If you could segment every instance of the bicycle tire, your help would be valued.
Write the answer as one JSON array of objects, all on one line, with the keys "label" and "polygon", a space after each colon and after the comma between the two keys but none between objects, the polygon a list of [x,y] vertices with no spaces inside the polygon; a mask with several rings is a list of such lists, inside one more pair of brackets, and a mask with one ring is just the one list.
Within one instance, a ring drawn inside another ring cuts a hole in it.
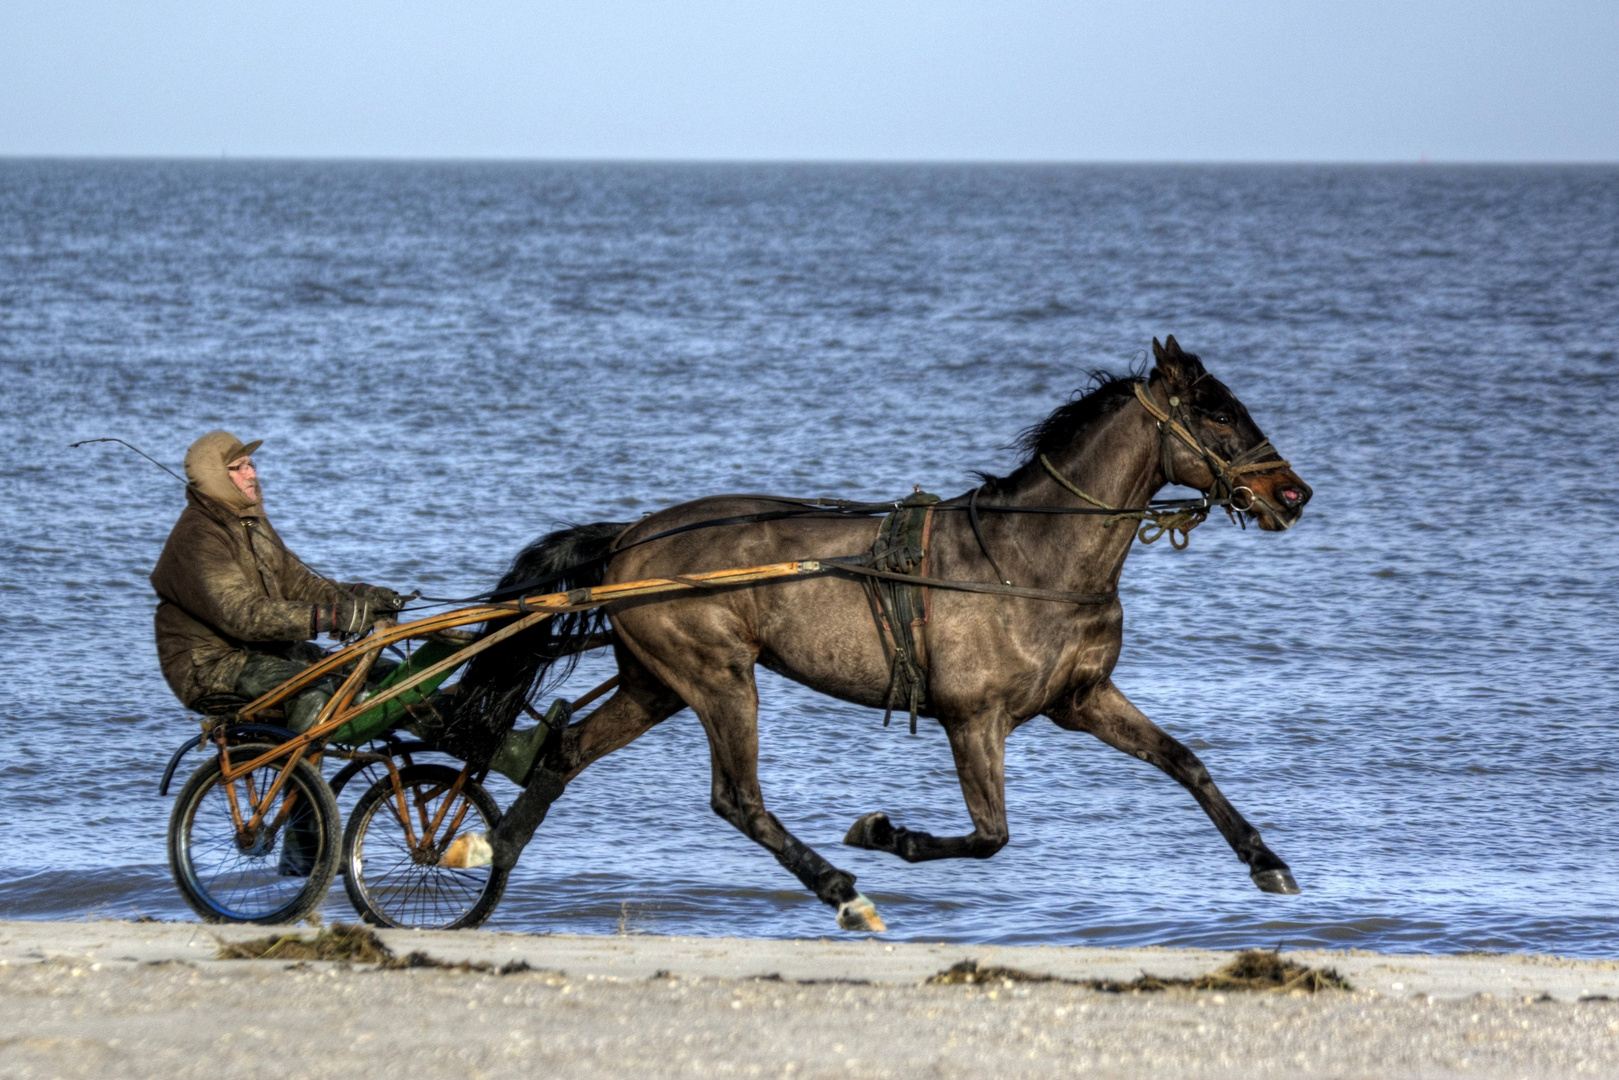
[{"label": "bicycle tire", "polygon": [[[314,767],[302,759],[295,764],[281,792],[297,795],[287,821],[244,851],[229,813],[222,783],[220,759],[211,757],[189,778],[177,797],[167,834],[170,869],[184,900],[204,921],[267,924],[291,923],[307,915],[322,902],[338,871],[341,848],[339,812],[329,788]],[[262,792],[286,766],[284,758],[252,771]],[[276,748],[265,744],[244,744],[230,748],[235,761],[242,762]]]},{"label": "bicycle tire", "polygon": [[[410,849],[400,824],[391,779],[383,776],[360,796],[345,828],[341,866],[345,889],[362,920],[383,927],[422,929],[461,929],[479,926],[490,916],[503,894],[510,872],[488,865],[470,869],[452,869],[421,861]],[[407,794],[449,790],[460,774],[458,770],[439,764],[414,764],[398,771]],[[460,791],[482,822],[465,820],[457,833],[489,831],[500,818],[499,807],[483,787],[468,778]],[[366,873],[367,841],[371,841],[373,866],[382,865],[382,870]]]}]

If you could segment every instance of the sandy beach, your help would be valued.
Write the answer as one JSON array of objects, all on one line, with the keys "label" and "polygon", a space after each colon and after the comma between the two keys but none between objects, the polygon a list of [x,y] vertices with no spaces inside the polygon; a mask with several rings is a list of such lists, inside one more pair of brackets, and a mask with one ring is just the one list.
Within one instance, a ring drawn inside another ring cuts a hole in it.
[{"label": "sandy beach", "polygon": [[889,944],[874,939],[804,940],[389,932],[380,935],[397,957],[416,952],[468,969],[425,967],[395,970],[342,962],[215,959],[221,944],[264,937],[265,928],[101,921],[0,923],[0,1070],[5,1077],[150,1076],[767,1076],[800,1077],[1245,1076],[1619,1076],[1619,962],[1516,955],[1394,956],[1357,952],[1289,952],[1289,960],[1337,969],[1354,990],[1283,994],[1174,989],[1150,993],[1106,993],[1070,981],[928,985],[926,979],[965,960],[1069,980],[1197,977],[1223,966],[1232,954],[1189,949],[1108,949]]}]

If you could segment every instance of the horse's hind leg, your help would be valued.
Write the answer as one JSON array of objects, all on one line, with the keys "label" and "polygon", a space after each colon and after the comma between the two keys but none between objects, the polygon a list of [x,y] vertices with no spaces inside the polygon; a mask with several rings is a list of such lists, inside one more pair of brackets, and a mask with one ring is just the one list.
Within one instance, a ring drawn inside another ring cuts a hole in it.
[{"label": "horse's hind leg", "polygon": [[1161,769],[1184,786],[1192,794],[1246,865],[1256,886],[1267,893],[1293,894],[1300,891],[1287,865],[1265,845],[1257,829],[1250,825],[1217,788],[1204,765],[1192,751],[1158,727],[1109,681],[1048,714],[1060,727],[1092,734],[1109,745]]},{"label": "horse's hind leg", "polygon": [[569,782],[592,763],[626,745],[686,706],[685,701],[659,680],[627,650],[619,648],[617,654],[620,684],[608,700],[582,720],[572,724],[565,730],[559,744],[544,758],[543,765]]},{"label": "horse's hind leg", "polygon": [[620,683],[613,695],[585,719],[568,727],[559,741],[533,771],[527,783],[490,835],[494,864],[501,869],[510,869],[547,815],[549,807],[560,796],[571,781],[591,763],[624,746],[685,706],[685,702],[649,671],[623,647],[616,649]]},{"label": "horse's hind leg", "polygon": [[739,657],[729,663],[708,657],[691,668],[701,672],[699,685],[679,687],[697,713],[710,741],[712,773],[711,805],[714,811],[768,851],[822,901],[836,909],[839,926],[847,930],[879,932],[886,928],[872,903],[855,889],[855,876],[834,866],[787,831],[780,821],[766,809],[758,779],[757,692],[750,657]]},{"label": "horse's hind leg", "polygon": [[965,801],[975,829],[966,836],[942,837],[893,825],[885,813],[870,813],[855,821],[843,842],[854,847],[890,852],[911,863],[948,858],[988,858],[1005,846],[1009,838],[1004,795],[1004,748],[1008,730],[996,722],[975,721],[945,725]]}]

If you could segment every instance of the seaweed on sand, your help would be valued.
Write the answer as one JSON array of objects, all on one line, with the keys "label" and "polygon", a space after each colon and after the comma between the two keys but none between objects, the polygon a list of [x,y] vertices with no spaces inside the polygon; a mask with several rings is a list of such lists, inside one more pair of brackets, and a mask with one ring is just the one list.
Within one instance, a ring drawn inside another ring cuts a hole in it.
[{"label": "seaweed on sand", "polygon": [[290,933],[236,942],[220,942],[217,959],[289,960],[294,961],[320,960],[378,964],[380,969],[430,968],[509,975],[535,970],[524,961],[514,960],[498,967],[488,962],[451,962],[437,959],[422,951],[413,951],[402,957],[396,956],[374,931],[367,927],[347,924],[335,924],[318,932],[313,939]]},{"label": "seaweed on sand", "polygon": [[366,927],[341,923],[320,929],[314,939],[290,933],[236,942],[221,941],[216,959],[247,959],[300,961],[323,960],[368,963],[386,963],[394,958],[394,954],[372,929]]},{"label": "seaweed on sand", "polygon": [[1001,966],[980,966],[976,960],[963,961],[929,978],[927,984],[944,985],[954,984],[981,985],[1024,983],[1057,983],[1082,986],[1106,993],[1133,993],[1162,991],[1172,988],[1229,991],[1309,992],[1353,989],[1348,982],[1332,968],[1313,968],[1283,958],[1275,951],[1247,950],[1216,971],[1192,979],[1159,977],[1144,973],[1136,979],[1127,982],[1097,979],[1068,979]]},{"label": "seaweed on sand", "polygon": [[1324,990],[1352,990],[1351,984],[1333,968],[1314,968],[1282,958],[1278,951],[1245,950],[1225,966],[1192,982],[1192,988],[1214,990],[1255,990],[1284,991],[1301,990],[1312,993]]},{"label": "seaweed on sand", "polygon": [[967,959],[928,978],[924,983],[935,985],[986,985],[998,983],[1035,983],[1050,982],[1071,983],[1076,980],[1063,979],[1047,974],[1040,974],[1003,966],[981,966],[975,959]]}]

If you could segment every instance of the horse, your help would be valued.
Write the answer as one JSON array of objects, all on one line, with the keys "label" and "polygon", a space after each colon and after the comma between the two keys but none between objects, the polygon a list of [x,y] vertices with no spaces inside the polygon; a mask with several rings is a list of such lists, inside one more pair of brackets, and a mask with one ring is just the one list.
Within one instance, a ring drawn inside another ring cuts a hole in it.
[{"label": "horse", "polygon": [[[1010,840],[1004,792],[1004,743],[1015,729],[1040,715],[1154,765],[1189,790],[1265,893],[1298,893],[1291,871],[1223,795],[1198,757],[1139,710],[1111,680],[1123,638],[1117,584],[1138,531],[1130,514],[1170,483],[1196,488],[1267,532],[1296,525],[1312,491],[1272,448],[1239,399],[1171,336],[1153,344],[1154,365],[1146,376],[1093,373],[1092,386],[1019,436],[1024,461],[1005,478],[983,474],[980,488],[937,503],[927,539],[925,574],[931,581],[979,582],[981,591],[930,587],[916,651],[925,684],[919,711],[945,732],[974,830],[965,836],[937,836],[869,812],[852,823],[843,843],[910,861],[991,857]],[[689,706],[706,732],[711,758],[711,809],[769,852],[852,931],[884,930],[881,916],[848,874],[799,840],[766,807],[759,785],[756,664],[842,701],[875,708],[894,706],[895,644],[880,633],[882,618],[862,578],[834,571],[771,583],[620,602],[551,620],[479,655],[465,672],[454,724],[493,738],[511,728],[531,691],[570,660],[568,642],[607,635],[620,680],[609,701],[550,741],[529,782],[492,834],[497,865],[512,865],[550,804],[583,769]],[[568,589],[795,560],[857,557],[871,550],[881,524],[868,515],[780,511],[784,499],[731,494],[689,501],[632,523],[597,523],[558,530],[524,549],[501,584],[507,590],[540,580]],[[1201,517],[1183,515],[1167,523],[1177,547]]]}]

